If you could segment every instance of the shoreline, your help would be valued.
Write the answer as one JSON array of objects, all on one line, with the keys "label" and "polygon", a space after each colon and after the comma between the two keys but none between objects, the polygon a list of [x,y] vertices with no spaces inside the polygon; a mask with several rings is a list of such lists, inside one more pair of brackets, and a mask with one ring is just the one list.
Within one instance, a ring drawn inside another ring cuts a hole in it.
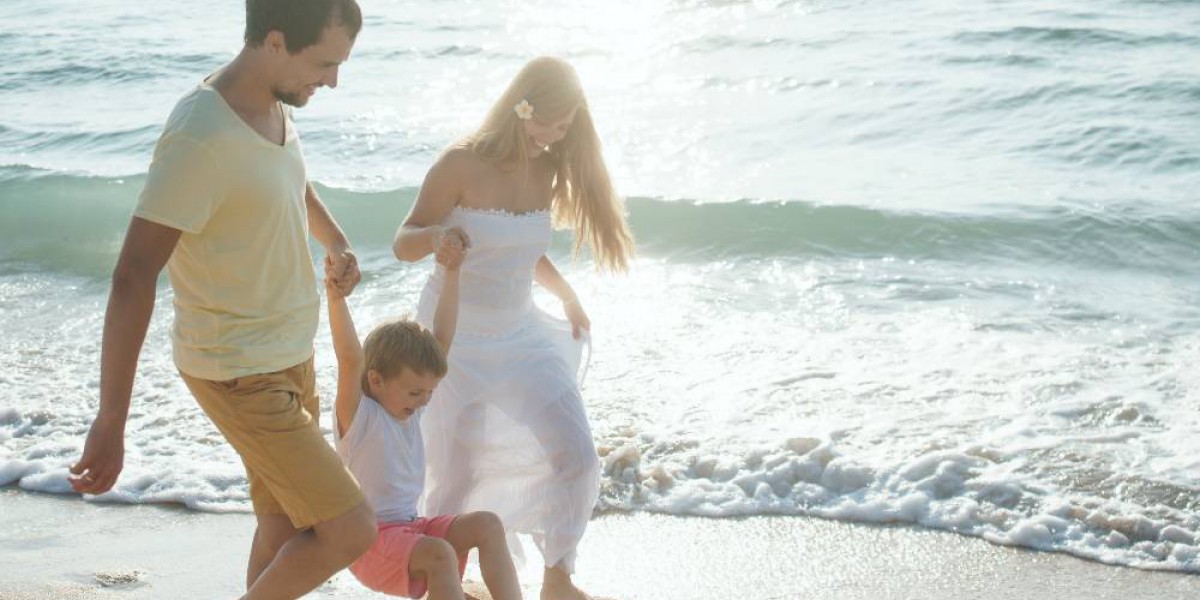
[{"label": "shoreline", "polygon": [[[1078,600],[1193,597],[1200,588],[1200,576],[1105,565],[1067,555],[994,545],[982,539],[914,527],[850,523],[806,517],[760,516],[720,519],[639,513],[604,514],[593,519],[581,547],[576,580],[589,593],[619,600],[660,598],[777,600],[798,598],[900,599],[911,598],[1000,600],[1015,597]],[[236,598],[239,594],[254,521],[253,515],[204,513],[178,506],[89,503],[72,496],[27,492],[11,486],[0,488],[0,514],[5,515],[0,533],[0,600],[32,600],[54,598]],[[381,598],[343,571],[307,597],[340,599]],[[526,598],[537,598],[538,566],[532,560],[520,572]]]}]

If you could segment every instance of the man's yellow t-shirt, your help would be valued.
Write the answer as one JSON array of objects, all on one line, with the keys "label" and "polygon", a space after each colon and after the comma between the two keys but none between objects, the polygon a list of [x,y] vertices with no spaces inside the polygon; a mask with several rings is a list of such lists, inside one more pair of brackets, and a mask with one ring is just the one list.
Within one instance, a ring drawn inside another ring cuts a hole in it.
[{"label": "man's yellow t-shirt", "polygon": [[177,368],[191,377],[219,381],[285,369],[311,358],[318,321],[319,303],[311,253],[309,249],[305,195],[307,180],[299,139],[285,111],[286,136],[283,146],[270,142],[241,119],[216,90],[203,83],[180,100],[168,120],[158,144],[134,216],[183,231],[167,266],[174,297],[173,351]]}]

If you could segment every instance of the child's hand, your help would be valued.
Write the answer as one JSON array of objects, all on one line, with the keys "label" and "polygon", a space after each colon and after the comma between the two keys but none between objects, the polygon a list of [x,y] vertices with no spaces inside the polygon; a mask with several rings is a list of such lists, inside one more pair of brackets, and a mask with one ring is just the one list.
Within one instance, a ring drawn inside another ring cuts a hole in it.
[{"label": "child's hand", "polygon": [[337,301],[344,300],[346,296],[335,280],[327,274],[324,280],[324,284],[328,301],[332,302]]},{"label": "child's hand", "polygon": [[[329,299],[345,299],[353,289],[353,285],[347,286],[347,281],[340,278],[338,268],[333,259],[327,255],[324,260],[324,284]],[[354,269],[355,275],[357,278],[357,266],[355,260]],[[353,254],[349,255],[353,258]],[[356,279],[353,283],[357,283]]]},{"label": "child's hand", "polygon": [[362,277],[357,262],[357,258],[353,251],[348,248],[327,252],[324,261],[326,279],[332,279],[339,288],[343,297],[350,295]]},{"label": "child's hand", "polygon": [[438,240],[435,255],[437,262],[450,271],[456,271],[461,265],[470,242],[469,237],[459,226],[443,230]]}]

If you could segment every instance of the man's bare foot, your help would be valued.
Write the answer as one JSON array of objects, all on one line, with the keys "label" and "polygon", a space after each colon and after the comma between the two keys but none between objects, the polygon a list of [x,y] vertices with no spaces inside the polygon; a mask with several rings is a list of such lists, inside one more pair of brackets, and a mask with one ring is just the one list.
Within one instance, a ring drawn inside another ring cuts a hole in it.
[{"label": "man's bare foot", "polygon": [[545,568],[543,583],[540,596],[541,600],[593,600],[593,598],[575,586],[571,580],[571,576],[566,571],[556,568]]}]

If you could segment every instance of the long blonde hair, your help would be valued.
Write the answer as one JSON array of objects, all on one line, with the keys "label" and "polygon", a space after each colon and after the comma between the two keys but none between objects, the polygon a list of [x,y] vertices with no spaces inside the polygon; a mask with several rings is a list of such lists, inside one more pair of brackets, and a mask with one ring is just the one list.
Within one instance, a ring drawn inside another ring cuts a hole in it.
[{"label": "long blonde hair", "polygon": [[480,128],[462,143],[483,159],[497,163],[517,161],[528,175],[529,157],[523,123],[513,108],[524,99],[534,107],[535,115],[558,119],[577,107],[576,116],[563,139],[551,146],[548,152],[555,164],[552,203],[553,221],[556,227],[575,230],[575,250],[576,256],[587,241],[599,267],[612,271],[626,271],[634,249],[634,242],[626,221],[624,203],[613,189],[589,108],[575,69],[564,60],[552,57],[538,57],[527,63],[492,108]]}]

